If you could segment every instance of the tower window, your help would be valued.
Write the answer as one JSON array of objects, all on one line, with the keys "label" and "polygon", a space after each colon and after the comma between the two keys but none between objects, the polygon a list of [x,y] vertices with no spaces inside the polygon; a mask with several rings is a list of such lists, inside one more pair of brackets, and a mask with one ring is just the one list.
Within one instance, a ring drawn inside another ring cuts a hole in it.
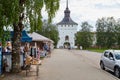
[{"label": "tower window", "polygon": [[69,36],[67,36],[69,35],[65,36],[65,41],[68,40],[69,40]]}]

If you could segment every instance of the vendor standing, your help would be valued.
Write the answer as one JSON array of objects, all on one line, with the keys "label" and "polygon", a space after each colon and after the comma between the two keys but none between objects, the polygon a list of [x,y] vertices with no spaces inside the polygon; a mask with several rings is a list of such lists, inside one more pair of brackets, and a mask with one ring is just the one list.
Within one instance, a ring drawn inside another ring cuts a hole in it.
[{"label": "vendor standing", "polygon": [[11,62],[12,64],[11,60],[11,56],[12,48],[11,42],[7,42],[6,46],[3,53],[6,52],[4,53],[9,55],[3,55],[3,72],[10,72],[11,68]]}]

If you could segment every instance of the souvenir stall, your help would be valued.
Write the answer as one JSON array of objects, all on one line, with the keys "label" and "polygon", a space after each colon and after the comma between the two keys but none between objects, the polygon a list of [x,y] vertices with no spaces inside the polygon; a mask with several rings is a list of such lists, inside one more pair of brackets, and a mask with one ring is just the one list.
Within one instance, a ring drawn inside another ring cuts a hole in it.
[{"label": "souvenir stall", "polygon": [[41,52],[40,54],[41,57],[45,57],[47,53],[46,52],[43,48],[45,43],[49,43],[49,41],[52,45],[54,42],[52,40],[39,34],[35,32],[32,33],[28,35],[31,37],[32,37],[32,43],[31,41],[32,46],[34,46],[37,50],[37,48],[41,48],[39,49],[42,50],[42,54]]},{"label": "souvenir stall", "polygon": [[[12,49],[12,42],[11,41],[7,41],[6,44],[6,46],[3,52],[2,51],[3,57],[3,70],[6,72],[10,72],[10,71],[12,67],[12,55],[11,57]],[[24,42],[31,42],[32,40],[32,38],[28,36],[26,31],[22,31],[21,43]],[[20,55],[19,53],[20,57],[20,65],[23,66],[23,52],[21,51]],[[13,36],[14,32],[11,32],[11,39]]]}]

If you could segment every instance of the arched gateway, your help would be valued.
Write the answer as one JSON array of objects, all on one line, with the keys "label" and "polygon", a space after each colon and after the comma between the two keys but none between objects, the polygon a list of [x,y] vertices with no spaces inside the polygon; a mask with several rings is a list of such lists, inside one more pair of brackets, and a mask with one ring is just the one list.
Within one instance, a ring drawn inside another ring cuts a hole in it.
[{"label": "arched gateway", "polygon": [[75,35],[77,32],[77,28],[78,24],[71,19],[70,15],[70,11],[68,7],[68,0],[67,0],[66,9],[64,12],[64,17],[62,21],[58,23],[57,24],[59,35],[59,40],[57,46],[57,48],[65,47],[66,43],[67,42],[68,42],[71,48],[75,48]]},{"label": "arched gateway", "polygon": [[69,42],[65,42],[63,46],[64,46],[64,48],[68,49],[70,47],[70,43]]}]

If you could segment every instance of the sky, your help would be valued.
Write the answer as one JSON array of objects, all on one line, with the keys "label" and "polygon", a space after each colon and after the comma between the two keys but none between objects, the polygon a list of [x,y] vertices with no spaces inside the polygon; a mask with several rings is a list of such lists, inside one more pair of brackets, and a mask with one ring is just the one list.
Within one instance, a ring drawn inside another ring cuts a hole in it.
[{"label": "sky", "polygon": [[[68,0],[68,6],[70,11],[71,11],[70,15],[73,21],[77,22],[78,24],[78,29],[79,31],[82,22],[86,21],[91,25],[93,26],[93,31],[95,31],[95,24],[98,18],[107,17],[114,17],[116,19],[120,18],[120,0]],[[53,23],[56,24],[62,20],[64,16],[64,11],[66,8],[66,0],[60,0],[60,5],[59,9],[56,13],[56,15],[54,19],[53,18]],[[45,11],[44,10],[43,8],[43,14],[42,12],[43,18],[43,19],[47,19],[47,15]]]}]

